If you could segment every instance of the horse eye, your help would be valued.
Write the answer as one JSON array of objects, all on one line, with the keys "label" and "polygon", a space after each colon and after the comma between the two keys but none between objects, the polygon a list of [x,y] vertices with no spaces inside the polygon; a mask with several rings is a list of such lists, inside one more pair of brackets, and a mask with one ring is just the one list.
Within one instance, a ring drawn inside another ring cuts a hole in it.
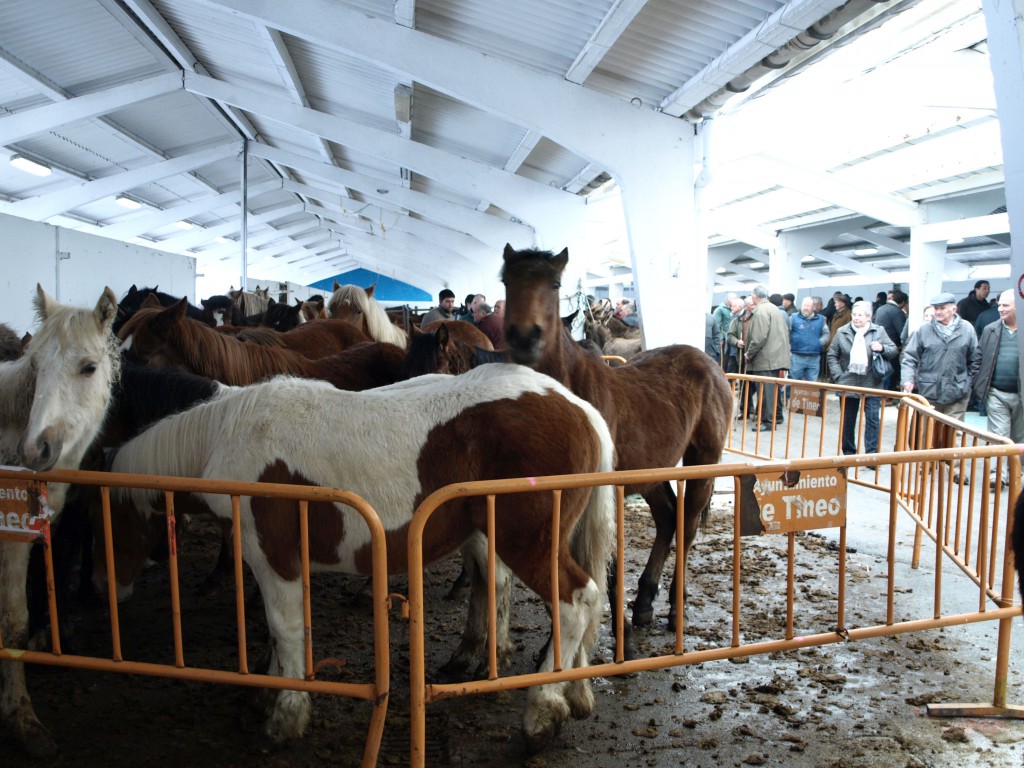
[{"label": "horse eye", "polygon": [[553,289],[555,290],[559,290],[561,287],[561,283],[559,282],[555,282],[553,285]]},{"label": "horse eye", "polygon": [[82,367],[79,374],[86,376],[90,376],[94,374],[97,370],[97,364],[93,362],[86,362]]}]

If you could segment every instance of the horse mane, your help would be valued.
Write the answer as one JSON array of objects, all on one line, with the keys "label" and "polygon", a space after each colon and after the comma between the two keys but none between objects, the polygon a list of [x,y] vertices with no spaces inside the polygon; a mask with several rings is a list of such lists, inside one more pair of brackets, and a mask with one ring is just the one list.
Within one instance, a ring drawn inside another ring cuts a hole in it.
[{"label": "horse mane", "polygon": [[305,371],[305,358],[293,350],[242,342],[230,334],[221,333],[200,322],[184,317],[181,309],[177,306],[170,309],[146,308],[141,310],[122,327],[120,337],[125,339],[151,324],[161,325],[161,336],[172,343],[183,358],[183,364],[190,372],[230,384],[244,386],[270,376],[289,373],[302,375]]},{"label": "horse mane", "polygon": [[[213,379],[170,368],[158,368],[124,361],[121,372],[121,379],[115,390],[109,418],[104,430],[104,438],[126,439],[137,434],[153,423],[169,415],[183,411],[228,389]],[[120,434],[111,434],[111,427],[116,427]]]},{"label": "horse mane", "polygon": [[372,296],[373,289],[366,290],[357,285],[340,285],[335,290],[328,304],[328,312],[333,317],[338,317],[343,307],[352,307],[362,314],[366,325],[366,330],[370,337],[378,341],[391,343],[404,348],[408,342],[408,338],[404,331],[393,324],[380,304]]}]

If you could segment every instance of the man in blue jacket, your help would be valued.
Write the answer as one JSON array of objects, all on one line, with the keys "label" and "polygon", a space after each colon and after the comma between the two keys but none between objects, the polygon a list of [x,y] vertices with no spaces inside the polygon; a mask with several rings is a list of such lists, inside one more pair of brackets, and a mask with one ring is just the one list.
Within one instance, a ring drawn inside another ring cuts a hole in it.
[{"label": "man in blue jacket", "polygon": [[812,297],[805,297],[802,301],[799,313],[790,314],[788,320],[790,335],[791,360],[789,378],[807,381],[817,381],[819,373],[822,350],[826,348],[829,338],[829,329],[824,317],[814,311]]}]

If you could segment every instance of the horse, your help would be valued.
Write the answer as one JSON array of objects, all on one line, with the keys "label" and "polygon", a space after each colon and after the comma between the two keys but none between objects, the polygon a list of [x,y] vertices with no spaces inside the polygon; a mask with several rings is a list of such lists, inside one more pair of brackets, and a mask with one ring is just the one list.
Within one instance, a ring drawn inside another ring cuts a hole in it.
[{"label": "horse", "polygon": [[302,302],[302,313],[307,321],[319,319],[328,319],[328,315],[325,307],[325,301],[323,295],[315,294]]},{"label": "horse", "polygon": [[[233,385],[246,385],[270,376],[285,373],[304,375],[312,356],[318,358],[335,354],[369,339],[361,331],[342,321],[324,320],[303,324],[284,334],[267,329],[246,329],[245,333],[274,339],[274,345],[246,342],[186,318],[181,302],[169,308],[146,307],[140,310],[123,326],[118,335],[125,344],[125,353],[134,360],[166,367],[171,366]],[[277,346],[278,341],[287,347]]]},{"label": "horse", "polygon": [[489,338],[471,324],[460,321],[436,321],[422,330],[414,326],[403,366],[403,378],[409,378],[426,373],[445,373],[455,375],[464,373],[477,365],[478,351],[494,352]]},{"label": "horse", "polygon": [[[616,470],[670,467],[682,460],[686,466],[718,463],[724,447],[732,412],[731,390],[719,365],[702,351],[687,345],[675,345],[649,350],[622,367],[610,367],[575,343],[563,329],[559,315],[561,277],[569,258],[567,248],[558,254],[532,249],[518,251],[506,244],[502,276],[506,291],[505,335],[511,360],[550,375],[593,404],[607,420],[616,445]],[[627,485],[626,494],[640,493],[648,503],[656,526],[656,538],[638,588],[632,619],[635,627],[653,622],[653,603],[676,530],[676,497],[670,483]],[[700,524],[706,517],[713,488],[711,479],[687,480],[684,500],[685,524],[682,552],[683,564]],[[675,628],[676,581],[673,577],[669,598],[669,627]]]},{"label": "horse", "polygon": [[642,341],[640,328],[630,326],[613,316],[608,316],[601,322],[586,320],[584,324],[585,337],[595,342],[602,350],[602,354],[620,356],[627,360],[631,359],[642,352]]},{"label": "horse", "polygon": [[[267,309],[270,303],[269,288],[261,289],[258,285],[254,292],[245,291],[241,289],[229,291],[228,295],[238,313],[235,324],[258,324],[258,319]],[[238,322],[238,316],[245,319]]]},{"label": "horse", "polygon": [[[395,574],[407,570],[406,535],[414,510],[430,494],[446,485],[480,480],[611,471],[613,446],[608,429],[597,410],[550,378],[520,366],[491,364],[458,376],[424,376],[369,392],[341,392],[319,382],[283,377],[232,392],[161,421],[121,447],[110,466],[113,472],[312,485],[347,489],[365,498],[378,512],[387,536],[388,571]],[[607,568],[614,544],[614,501],[609,486],[564,490],[559,510],[558,568],[562,663],[567,667],[586,667],[603,611]],[[270,670],[287,678],[305,676],[298,523],[294,502],[260,497],[241,497],[242,551],[262,593],[274,651]],[[550,553],[552,504],[548,494],[516,493],[498,498],[495,545],[501,561],[548,604],[552,600]],[[342,504],[310,502],[308,525],[311,570],[368,574],[371,564],[368,532],[360,516]],[[530,749],[540,748],[570,716],[587,717],[595,703],[587,679],[530,688],[522,727]],[[425,528],[424,563],[435,562],[486,531],[486,499],[475,497],[447,501]],[[281,690],[265,726],[275,742],[303,735],[310,718],[311,703],[307,693]],[[113,501],[118,514],[158,513],[165,497],[158,491],[117,489]],[[214,494],[192,494],[220,519],[232,519],[232,499]],[[540,670],[553,669],[553,650],[549,641]],[[507,633],[507,615],[498,622]]]},{"label": "horse", "polygon": [[[114,324],[113,331],[115,335],[127,320],[144,306],[158,306],[169,307],[184,299],[157,290],[158,287],[139,289],[134,283],[124,295],[118,305],[117,317]],[[211,323],[205,311],[189,303],[185,299],[186,305],[185,311],[188,317],[215,326],[216,322]]]},{"label": "horse", "polygon": [[391,343],[404,348],[409,340],[407,334],[391,322],[385,310],[373,296],[375,286],[366,289],[353,285],[341,285],[335,282],[335,289],[328,303],[328,312],[332,318],[344,320],[359,328],[372,338],[378,341]]},{"label": "horse", "polygon": [[[104,289],[93,310],[61,305],[38,285],[34,305],[41,325],[19,359],[0,364],[0,464],[24,466],[33,470],[76,469],[101,427],[111,399],[111,389],[118,376],[119,360],[111,328],[117,315],[117,299],[109,287]],[[0,664],[0,717],[11,737],[33,756],[49,757],[57,752],[55,741],[36,716],[26,687],[23,664],[11,662],[12,655],[6,652],[7,663]],[[0,629],[6,649],[25,648],[28,628],[26,585],[28,563],[31,546],[29,542],[0,541]],[[56,518],[64,507],[68,485],[49,483],[49,506]]]},{"label": "horse", "polygon": [[276,330],[283,333],[289,331],[306,322],[306,319],[303,314],[301,301],[294,306],[283,302],[276,302],[270,298],[267,308],[260,318],[258,325]]}]

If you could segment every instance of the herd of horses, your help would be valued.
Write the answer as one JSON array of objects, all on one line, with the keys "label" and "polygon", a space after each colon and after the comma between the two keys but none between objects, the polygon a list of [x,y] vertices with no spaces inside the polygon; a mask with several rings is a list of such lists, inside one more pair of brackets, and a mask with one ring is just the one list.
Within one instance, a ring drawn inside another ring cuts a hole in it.
[{"label": "herd of horses", "polygon": [[[193,308],[186,300],[133,289],[119,302],[107,288],[92,309],[61,306],[39,287],[34,301],[40,325],[30,340],[0,340],[14,359],[0,364],[0,463],[37,470],[89,468],[99,447],[113,453],[106,465],[115,472],[336,487],[359,493],[377,510],[387,534],[390,571],[405,570],[403,537],[417,504],[437,488],[455,482],[718,463],[724,447],[734,402],[721,368],[701,351],[682,344],[647,350],[616,369],[568,336],[559,315],[561,279],[569,253],[505,247],[502,277],[506,291],[505,352],[498,353],[472,324],[455,321],[406,335],[392,324],[370,292],[338,285],[324,310],[286,330],[233,323],[259,313],[238,314],[218,300]],[[539,668],[586,666],[615,572],[608,568],[616,537],[612,489],[565,490],[557,510],[560,530],[557,569],[561,645],[556,655],[549,639]],[[262,593],[272,644],[271,671],[282,676],[303,677],[303,620],[298,558],[300,536],[296,515],[272,499],[242,498],[242,551]],[[461,550],[471,583],[466,628],[446,670],[467,673],[482,665],[486,646],[486,505],[482,499],[461,499],[440,508],[426,529],[424,558],[427,563]],[[502,496],[496,501],[499,611],[507,611],[511,572],[547,602],[554,598],[548,544],[552,539],[550,502],[543,493]],[[367,528],[342,505],[312,503],[308,512],[311,568],[368,573]],[[676,497],[671,483],[626,486],[647,499],[657,534],[633,604],[632,625],[650,624],[664,566],[676,537]],[[522,730],[530,749],[542,748],[570,717],[586,717],[595,705],[588,678],[530,688]],[[54,754],[58,745],[33,710],[20,662],[0,662],[0,722],[15,741],[36,755]],[[29,629],[26,587],[30,545],[4,541],[0,543],[0,631],[7,648],[25,648]],[[118,581],[126,588],[139,571],[140,551],[122,531],[143,529],[162,513],[163,495],[127,490],[112,493]],[[303,735],[312,713],[308,693],[281,690],[264,729],[277,742]],[[684,561],[709,507],[712,480],[689,480],[684,487],[684,526],[677,556]],[[224,521],[233,517],[229,499],[197,493],[186,502]],[[48,506],[58,516],[76,491],[51,483]],[[501,659],[511,654],[507,613],[499,616],[496,639]],[[1013,532],[1018,562],[1024,562],[1024,519]],[[674,578],[669,594],[669,626],[676,622]]]}]

